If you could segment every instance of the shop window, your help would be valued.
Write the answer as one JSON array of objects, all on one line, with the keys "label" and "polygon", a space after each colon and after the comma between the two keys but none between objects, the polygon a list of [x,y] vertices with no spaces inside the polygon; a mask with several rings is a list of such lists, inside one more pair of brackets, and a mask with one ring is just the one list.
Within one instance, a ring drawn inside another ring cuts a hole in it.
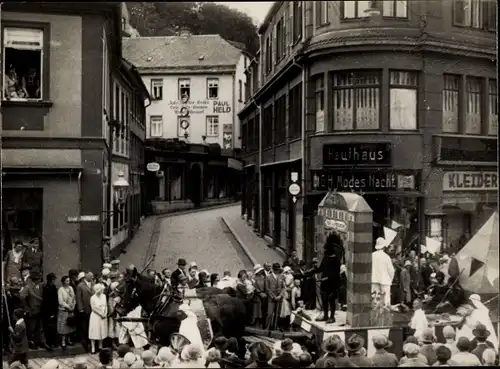
[{"label": "shop window", "polygon": [[367,11],[370,7],[371,1],[360,0],[360,1],[357,0],[353,1],[342,1],[343,9],[343,19],[350,19],[368,17],[369,15]]},{"label": "shop window", "polygon": [[218,137],[219,135],[219,117],[217,116],[207,116],[206,119],[206,128],[207,136],[212,137]]},{"label": "shop window", "polygon": [[[207,78],[207,98],[210,99],[218,99],[219,95],[219,79],[217,78]],[[241,94],[241,79],[240,81],[240,96]],[[189,97],[189,90],[187,93]],[[241,95],[240,97],[240,102],[241,100]],[[181,95],[182,97],[182,92]]]},{"label": "shop window", "polygon": [[287,98],[285,94],[276,100],[274,106],[275,110],[274,125],[274,142],[276,145],[284,143],[286,139],[286,108]]},{"label": "shop window", "polygon": [[384,17],[399,18],[407,18],[408,15],[407,10],[407,1],[403,0],[382,0],[382,14]]},{"label": "shop window", "polygon": [[191,95],[190,92],[190,79],[188,78],[179,78],[178,81],[178,99],[188,101]]},{"label": "shop window", "polygon": [[328,23],[328,1],[315,1],[315,23],[316,27],[319,27]]},{"label": "shop window", "polygon": [[315,90],[315,100],[316,122],[316,132],[321,133],[319,132],[324,132],[324,104],[325,106],[324,97],[324,75],[322,74],[315,78],[314,82]]},{"label": "shop window", "polygon": [[333,126],[335,130],[374,130],[379,129],[380,103],[380,93],[381,73],[378,71],[359,71],[355,72],[347,72],[335,73],[333,76]]},{"label": "shop window", "polygon": [[153,137],[162,137],[163,135],[163,117],[161,116],[151,116],[150,119],[150,136]]},{"label": "shop window", "polygon": [[489,79],[489,104],[488,135],[496,136],[498,133],[498,101],[497,84],[497,80]]},{"label": "shop window", "polygon": [[264,109],[263,116],[263,126],[262,131],[263,135],[262,140],[262,149],[266,149],[271,147],[273,142],[273,105],[270,105]]},{"label": "shop window", "polygon": [[3,49],[4,57],[3,84],[4,88],[3,95],[3,99],[21,101],[42,100],[43,89],[42,85],[43,81],[42,77],[44,72],[43,58],[44,38],[43,30],[26,28],[15,28],[7,27],[3,29]]},{"label": "shop window", "polygon": [[390,130],[417,130],[417,83],[418,75],[416,72],[400,71],[390,71]]},{"label": "shop window", "polygon": [[152,79],[151,82],[151,95],[153,100],[162,100],[163,96],[163,79]]},{"label": "shop window", "polygon": [[302,95],[302,82],[292,88],[289,92],[289,120],[288,118],[289,126],[289,138],[292,139],[300,138],[302,130],[302,106],[303,102]]},{"label": "shop window", "polygon": [[466,84],[466,104],[465,134],[481,135],[481,130],[482,114],[481,114],[483,103],[483,95],[482,90],[483,82],[481,78],[473,77],[467,77]]},{"label": "shop window", "polygon": [[442,131],[446,133],[459,133],[459,110],[460,88],[460,77],[455,75],[444,75],[444,88],[442,93],[443,105]]}]

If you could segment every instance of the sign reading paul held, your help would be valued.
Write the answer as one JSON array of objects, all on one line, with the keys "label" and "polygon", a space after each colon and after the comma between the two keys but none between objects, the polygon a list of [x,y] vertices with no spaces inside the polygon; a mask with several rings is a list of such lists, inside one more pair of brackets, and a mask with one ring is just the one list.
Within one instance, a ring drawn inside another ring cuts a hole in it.
[{"label": "sign reading paul held", "polygon": [[498,173],[491,171],[486,172],[478,171],[452,171],[444,173],[443,182],[443,191],[493,191],[498,190]]}]

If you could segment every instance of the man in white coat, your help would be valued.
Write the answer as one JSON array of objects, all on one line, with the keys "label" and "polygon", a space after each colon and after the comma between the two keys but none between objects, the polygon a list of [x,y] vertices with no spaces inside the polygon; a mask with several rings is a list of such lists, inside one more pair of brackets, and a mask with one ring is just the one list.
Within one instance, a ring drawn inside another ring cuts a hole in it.
[{"label": "man in white coat", "polygon": [[395,271],[390,256],[385,251],[388,244],[382,236],[376,239],[375,250],[372,255],[372,293],[382,294],[385,306],[390,306],[391,297],[390,295],[390,291]]}]

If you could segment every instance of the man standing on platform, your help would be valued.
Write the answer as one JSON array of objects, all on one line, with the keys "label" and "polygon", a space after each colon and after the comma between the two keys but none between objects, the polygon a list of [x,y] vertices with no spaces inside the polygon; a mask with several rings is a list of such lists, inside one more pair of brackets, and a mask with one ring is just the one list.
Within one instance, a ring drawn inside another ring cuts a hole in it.
[{"label": "man standing on platform", "polygon": [[395,272],[390,256],[384,251],[388,245],[385,239],[381,237],[376,239],[375,251],[372,255],[372,293],[376,293],[382,295],[385,306],[391,306],[391,287]]}]

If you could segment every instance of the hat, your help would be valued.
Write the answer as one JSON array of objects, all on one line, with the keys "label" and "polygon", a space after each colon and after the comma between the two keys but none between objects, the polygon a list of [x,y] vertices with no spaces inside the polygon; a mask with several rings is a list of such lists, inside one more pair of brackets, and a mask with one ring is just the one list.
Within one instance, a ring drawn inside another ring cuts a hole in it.
[{"label": "hat", "polygon": [[116,259],[111,261],[111,265],[116,265],[120,264],[120,261]]},{"label": "hat", "polygon": [[445,339],[446,338],[450,338],[455,337],[456,333],[455,334],[455,329],[450,325],[448,325],[444,327],[442,332]]},{"label": "hat", "polygon": [[115,279],[119,277],[120,273],[116,271],[110,271],[109,275],[107,276],[111,279]]},{"label": "hat", "polygon": [[486,327],[486,326],[480,323],[476,325],[476,326],[472,331],[473,335],[477,338],[485,338],[489,337],[491,333],[490,332]]},{"label": "hat", "polygon": [[281,341],[281,350],[285,352],[289,352],[292,351],[293,347],[293,341],[289,338],[285,338],[285,339]]},{"label": "hat", "polygon": [[281,269],[281,265],[278,263],[274,263],[273,262],[272,267],[273,270],[277,270]]},{"label": "hat", "polygon": [[194,267],[198,268],[197,263],[194,261],[192,261],[189,265],[190,268],[194,268]]},{"label": "hat", "polygon": [[363,347],[365,342],[363,338],[357,334],[353,334],[346,340],[347,351],[358,351]]},{"label": "hat", "polygon": [[102,238],[103,242],[110,241],[112,238],[109,236],[105,236]]},{"label": "hat", "polygon": [[26,270],[30,270],[32,269],[30,265],[28,264],[23,264],[21,268],[20,269],[21,271]]},{"label": "hat", "polygon": [[104,268],[102,269],[109,269],[113,266],[112,265],[111,263],[104,263],[102,267]]},{"label": "hat", "polygon": [[124,359],[124,363],[130,366],[135,362],[137,358],[135,354],[131,352],[129,352],[125,354]]},{"label": "hat", "polygon": [[153,352],[149,350],[145,350],[142,354],[141,357],[144,362],[148,363],[153,361],[155,356]]},{"label": "hat", "polygon": [[384,249],[384,248],[388,246],[388,244],[384,237],[380,237],[376,239],[375,249],[378,250]]},{"label": "hat", "polygon": [[338,350],[339,346],[338,342],[336,338],[332,336],[329,336],[323,343],[323,347],[324,351],[328,353],[332,353],[336,354]]},{"label": "hat", "polygon": [[87,360],[83,357],[79,357],[75,359],[73,366],[74,369],[86,369],[87,367]]},{"label": "hat", "polygon": [[95,293],[102,292],[104,289],[104,285],[100,283],[98,283],[93,286],[93,288]]},{"label": "hat", "polygon": [[77,279],[78,281],[84,278],[85,276],[85,272],[80,272],[77,277]]},{"label": "hat", "polygon": [[107,268],[104,268],[101,273],[103,277],[104,276],[109,276],[110,272],[111,271]]},{"label": "hat", "polygon": [[117,349],[117,353],[119,357],[124,357],[126,353],[130,352],[130,348],[129,346],[125,344],[120,344]]},{"label": "hat", "polygon": [[266,363],[272,358],[272,353],[271,349],[261,342],[258,342],[253,352],[255,359],[257,362]]},{"label": "hat", "polygon": [[434,341],[434,333],[432,329],[430,328],[428,328],[423,331],[421,341],[423,343],[433,343]]},{"label": "hat", "polygon": [[383,335],[378,335],[374,337],[373,337],[372,341],[375,348],[388,348],[392,346],[392,342],[389,340],[387,336]]},{"label": "hat", "polygon": [[59,368],[59,364],[57,360],[53,359],[49,359],[41,368],[42,369],[55,369]]},{"label": "hat", "polygon": [[404,264],[404,266],[411,266],[412,264],[410,260],[406,260]]},{"label": "hat", "polygon": [[214,346],[218,348],[225,348],[228,342],[227,338],[223,336],[218,336],[220,337],[216,337],[213,341]]},{"label": "hat", "polygon": [[262,266],[259,264],[255,264],[253,268],[255,274],[256,274],[262,271],[263,270],[264,270]]},{"label": "hat", "polygon": [[407,355],[411,356],[415,356],[419,354],[420,350],[420,348],[417,344],[413,343],[408,343],[403,346],[403,352]]},{"label": "hat", "polygon": [[177,264],[180,266],[185,266],[187,263],[185,259],[183,258],[179,258]]},{"label": "hat", "polygon": [[286,273],[291,272],[291,268],[289,266],[285,266],[283,269],[283,273]]}]

